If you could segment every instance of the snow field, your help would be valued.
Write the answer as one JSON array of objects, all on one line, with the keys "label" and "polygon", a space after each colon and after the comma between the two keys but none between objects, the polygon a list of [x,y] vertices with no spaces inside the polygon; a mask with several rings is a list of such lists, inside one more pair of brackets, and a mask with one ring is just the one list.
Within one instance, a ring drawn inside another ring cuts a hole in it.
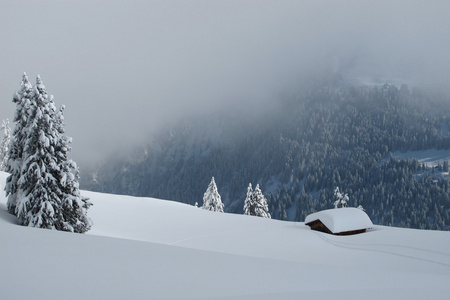
[{"label": "snow field", "polygon": [[[6,200],[2,192],[0,199],[0,253],[2,257],[0,265],[0,299],[259,299],[431,299],[444,298],[450,291],[450,232],[412,230],[377,226],[365,234],[342,237],[312,231],[302,223],[286,222],[249,216],[218,213],[171,201],[94,193],[85,191],[82,195],[90,197],[93,204],[88,213],[94,222],[92,230],[83,235],[17,226],[16,218],[6,212]],[[4,182],[6,174],[0,173],[0,182]]]}]

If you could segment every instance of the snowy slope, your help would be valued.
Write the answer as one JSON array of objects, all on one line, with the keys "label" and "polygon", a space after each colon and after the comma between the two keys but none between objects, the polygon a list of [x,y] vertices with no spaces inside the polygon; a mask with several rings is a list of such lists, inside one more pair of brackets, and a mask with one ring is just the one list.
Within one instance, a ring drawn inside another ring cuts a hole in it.
[{"label": "snowy slope", "polygon": [[[375,226],[367,233],[355,236],[339,237],[312,231],[302,223],[292,223],[247,216],[210,212],[180,203],[148,198],[140,198],[85,192],[94,204],[88,213],[94,221],[93,230],[84,235],[30,228],[18,226],[14,218],[5,211],[5,200],[2,194],[0,200],[0,253],[2,257],[0,264],[0,299],[257,299],[429,299],[442,298],[450,292],[450,232],[424,231]],[[1,172],[0,181],[3,187],[5,174]]]}]

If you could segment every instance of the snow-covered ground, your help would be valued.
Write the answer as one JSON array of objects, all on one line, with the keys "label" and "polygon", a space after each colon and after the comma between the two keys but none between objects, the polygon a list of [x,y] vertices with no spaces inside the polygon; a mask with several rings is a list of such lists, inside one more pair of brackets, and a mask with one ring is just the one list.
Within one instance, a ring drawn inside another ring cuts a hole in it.
[{"label": "snow-covered ground", "polygon": [[[426,231],[375,226],[368,233],[352,236],[333,236],[311,230],[302,223],[286,222],[247,216],[211,212],[180,203],[148,198],[137,198],[88,192],[83,192],[95,205],[88,211],[95,224],[90,232],[84,235],[18,226],[14,216],[7,213],[3,193],[0,198],[0,283],[0,299],[390,299],[445,299],[450,293],[450,232]],[[4,186],[5,173],[0,173],[0,184]]]}]

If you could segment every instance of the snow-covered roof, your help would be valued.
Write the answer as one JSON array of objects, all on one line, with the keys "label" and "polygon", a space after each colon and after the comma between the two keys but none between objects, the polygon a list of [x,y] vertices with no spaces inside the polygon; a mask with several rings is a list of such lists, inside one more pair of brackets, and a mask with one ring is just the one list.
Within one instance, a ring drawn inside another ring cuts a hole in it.
[{"label": "snow-covered roof", "polygon": [[360,209],[352,207],[347,207],[345,208],[330,209],[321,211],[308,215],[305,220],[305,224],[307,224],[319,220],[333,233],[338,233],[351,231],[372,228],[373,224],[368,216],[365,212]]}]

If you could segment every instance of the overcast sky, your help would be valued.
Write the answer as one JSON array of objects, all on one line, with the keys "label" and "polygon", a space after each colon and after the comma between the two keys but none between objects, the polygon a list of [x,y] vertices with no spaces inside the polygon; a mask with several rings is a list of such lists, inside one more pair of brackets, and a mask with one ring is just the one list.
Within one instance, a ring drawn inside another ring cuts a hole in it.
[{"label": "overcast sky", "polygon": [[0,0],[0,118],[12,119],[15,107],[11,101],[13,93],[20,88],[21,75],[25,71],[34,85],[36,74],[40,74],[48,92],[54,95],[56,105],[66,104],[66,132],[74,139],[72,157],[81,165],[100,159],[114,149],[143,140],[150,131],[187,114],[201,112],[212,112],[224,106],[232,106],[246,108],[262,106],[284,90],[291,88],[303,77],[318,71],[336,71],[356,78],[406,81],[411,85],[420,84],[450,87],[450,1],[255,1],[181,1],[91,0],[87,1],[51,0]]}]

